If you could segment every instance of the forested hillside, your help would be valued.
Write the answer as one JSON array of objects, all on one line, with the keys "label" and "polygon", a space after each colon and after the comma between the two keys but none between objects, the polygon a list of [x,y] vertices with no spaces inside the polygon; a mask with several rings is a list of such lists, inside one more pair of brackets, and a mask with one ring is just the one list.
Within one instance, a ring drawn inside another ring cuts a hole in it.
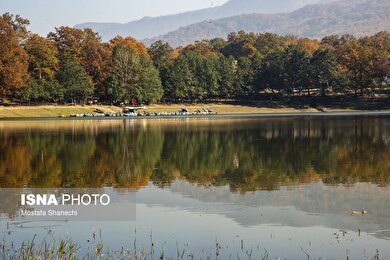
[{"label": "forested hillside", "polygon": [[143,40],[146,45],[159,40],[165,41],[176,47],[194,42],[197,40],[208,39],[219,37],[225,37],[227,34],[241,30],[253,32],[270,32],[282,35],[292,34],[297,36],[315,38],[319,39],[327,35],[334,34],[351,34],[357,37],[373,34],[379,31],[390,31],[390,1],[386,0],[344,0],[323,4],[309,5],[291,13],[275,14],[250,14],[231,17],[210,21],[205,21],[184,27],[164,35],[150,39]]},{"label": "forested hillside", "polygon": [[211,2],[210,8],[176,14],[157,17],[145,17],[142,19],[126,23],[85,23],[76,25],[75,28],[82,29],[87,28],[91,28],[100,34],[104,40],[108,40],[118,35],[127,36],[131,36],[139,40],[150,37],[155,37],[175,30],[181,27],[204,21],[213,20],[226,17],[244,14],[259,13],[273,13],[293,11],[306,5],[321,2],[328,2],[332,0],[230,0],[225,5],[213,7]]}]

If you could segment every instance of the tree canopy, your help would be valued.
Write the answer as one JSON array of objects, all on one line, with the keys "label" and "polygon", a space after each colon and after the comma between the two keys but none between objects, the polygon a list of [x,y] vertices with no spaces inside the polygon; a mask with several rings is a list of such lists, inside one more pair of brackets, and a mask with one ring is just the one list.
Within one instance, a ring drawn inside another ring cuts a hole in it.
[{"label": "tree canopy", "polygon": [[165,101],[199,101],[231,98],[240,99],[244,98],[249,99],[270,93],[281,96],[302,95],[309,96],[343,94],[364,95],[388,87],[390,80],[390,32],[380,32],[375,35],[357,38],[351,35],[329,35],[319,41],[307,38],[300,38],[293,35],[282,36],[270,33],[249,33],[242,31],[229,34],[226,39],[219,38],[200,41],[178,48],[173,48],[167,43],[158,40],[148,48],[142,43],[131,37],[117,36],[107,43],[103,42],[98,34],[90,29],[79,29],[63,26],[57,28],[46,37],[31,33],[27,30],[28,20],[6,13],[0,17],[0,93],[1,97],[18,99],[22,102],[84,102],[90,98],[113,103],[129,102],[134,98],[143,103],[149,103]]},{"label": "tree canopy", "polygon": [[21,44],[23,40],[24,40],[27,22],[18,16],[15,17],[7,13],[0,17],[0,91],[2,95],[8,96],[20,89],[26,86],[29,77],[28,68],[28,56]]}]

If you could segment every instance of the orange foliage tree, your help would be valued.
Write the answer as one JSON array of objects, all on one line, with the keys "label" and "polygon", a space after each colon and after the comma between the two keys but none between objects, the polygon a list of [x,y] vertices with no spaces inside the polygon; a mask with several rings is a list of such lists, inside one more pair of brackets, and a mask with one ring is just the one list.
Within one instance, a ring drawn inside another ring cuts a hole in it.
[{"label": "orange foliage tree", "polygon": [[299,39],[297,43],[298,48],[311,54],[312,54],[321,47],[320,43],[316,40],[314,40],[306,38],[301,38],[303,39]]},{"label": "orange foliage tree", "polygon": [[111,57],[111,52],[107,45],[103,44],[100,36],[89,28],[82,30],[69,27],[60,27],[56,28],[56,32],[49,33],[48,38],[56,43],[58,49],[60,54],[60,58],[63,60],[70,58],[76,59],[79,64],[81,64],[96,86],[100,86],[108,74]]},{"label": "orange foliage tree", "polygon": [[25,87],[29,77],[28,70],[28,57],[21,45],[20,42],[22,35],[18,33],[20,28],[25,28],[25,24],[22,23],[19,16],[15,18],[7,13],[0,17],[0,94],[7,96],[21,88]]},{"label": "orange foliage tree", "polygon": [[116,37],[110,40],[110,43],[111,47],[121,46],[130,48],[134,50],[138,55],[141,55],[148,54],[148,51],[144,44],[129,36],[125,38],[121,36],[116,36]]},{"label": "orange foliage tree", "polygon": [[36,34],[32,34],[26,42],[25,45],[25,49],[29,56],[29,65],[30,75],[38,79],[45,79],[54,78],[59,66],[58,52],[55,44],[51,41]]}]

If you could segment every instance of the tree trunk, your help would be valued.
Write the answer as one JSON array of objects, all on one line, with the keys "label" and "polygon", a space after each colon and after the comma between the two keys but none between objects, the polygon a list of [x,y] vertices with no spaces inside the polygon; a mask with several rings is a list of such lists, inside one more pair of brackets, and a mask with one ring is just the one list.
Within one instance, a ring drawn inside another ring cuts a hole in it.
[{"label": "tree trunk", "polygon": [[321,90],[321,96],[324,96],[322,97],[326,96],[326,89],[322,87]]}]

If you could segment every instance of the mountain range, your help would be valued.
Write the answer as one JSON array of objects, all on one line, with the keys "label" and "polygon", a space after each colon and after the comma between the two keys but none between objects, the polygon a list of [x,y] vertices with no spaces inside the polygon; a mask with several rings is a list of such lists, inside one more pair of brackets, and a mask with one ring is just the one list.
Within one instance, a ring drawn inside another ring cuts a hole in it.
[{"label": "mountain range", "polygon": [[282,35],[293,34],[301,37],[318,38],[332,34],[352,34],[356,36],[370,35],[380,31],[390,31],[390,0],[341,0],[335,1],[323,0],[231,0],[222,6],[204,9],[173,15],[152,18],[148,17],[127,24],[105,23],[88,23],[74,26],[79,29],[89,27],[100,34],[105,42],[117,35],[131,36],[149,45],[158,40],[162,40],[175,47],[185,45],[198,40],[215,38],[219,37],[224,38],[230,33],[242,30],[250,32],[270,32]]},{"label": "mountain range", "polygon": [[193,42],[199,40],[219,37],[224,38],[230,33],[242,30],[250,32],[272,32],[281,35],[293,34],[301,37],[316,38],[320,38],[327,35],[336,34],[351,34],[357,36],[361,36],[373,34],[380,31],[390,31],[390,0],[344,0],[323,4],[318,4],[308,5],[300,9],[289,13],[269,14],[249,14],[236,16],[210,21],[205,21],[184,27],[164,35],[142,41],[147,45],[158,40],[166,41],[175,47]]},{"label": "mountain range", "polygon": [[152,38],[195,23],[223,18],[237,15],[255,13],[263,13],[265,14],[283,12],[289,12],[310,4],[322,2],[329,2],[332,0],[231,0],[221,6],[213,7],[176,14],[156,17],[145,17],[141,19],[127,23],[92,23],[90,22],[76,25],[73,27],[81,29],[86,28],[91,28],[102,36],[102,39],[106,41],[118,35],[127,36],[129,35],[139,40],[146,38]]}]

